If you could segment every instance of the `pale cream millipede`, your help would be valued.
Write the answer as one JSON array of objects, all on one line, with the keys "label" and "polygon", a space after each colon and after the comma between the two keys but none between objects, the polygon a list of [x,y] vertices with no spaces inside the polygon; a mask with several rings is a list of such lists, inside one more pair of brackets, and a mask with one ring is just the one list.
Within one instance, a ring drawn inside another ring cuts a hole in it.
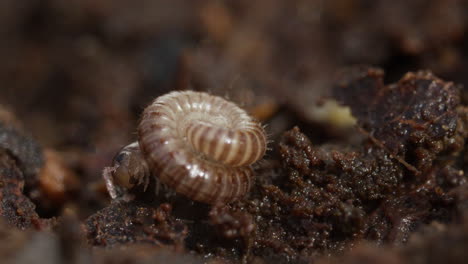
[{"label": "pale cream millipede", "polygon": [[[249,190],[253,181],[253,172],[250,166],[264,156],[266,149],[267,139],[263,127],[237,105],[222,98],[202,92],[188,91],[176,91],[156,98],[151,105],[144,110],[138,129],[138,138],[139,148],[146,163],[140,173],[144,173],[145,167],[149,168],[150,173],[164,184],[172,188],[177,192],[197,201],[213,204],[230,202],[244,196]],[[132,182],[148,184],[148,180],[141,180],[142,176],[137,176],[138,180]]]}]

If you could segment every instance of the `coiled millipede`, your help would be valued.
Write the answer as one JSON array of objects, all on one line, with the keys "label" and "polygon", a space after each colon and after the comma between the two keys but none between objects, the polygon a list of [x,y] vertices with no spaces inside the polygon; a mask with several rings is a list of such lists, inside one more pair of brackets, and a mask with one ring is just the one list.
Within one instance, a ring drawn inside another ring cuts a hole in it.
[{"label": "coiled millipede", "polygon": [[197,201],[213,204],[230,202],[244,196],[249,190],[253,181],[253,172],[250,166],[265,155],[267,140],[263,127],[235,104],[220,97],[201,92],[187,91],[180,92],[176,91],[156,98],[151,105],[144,110],[138,129],[138,141],[123,148],[115,158],[113,167],[107,169],[104,173],[107,187],[112,198],[117,198],[115,183],[120,187],[130,188],[137,184],[147,187],[150,175],[157,177],[159,181],[173,189],[177,192]]}]

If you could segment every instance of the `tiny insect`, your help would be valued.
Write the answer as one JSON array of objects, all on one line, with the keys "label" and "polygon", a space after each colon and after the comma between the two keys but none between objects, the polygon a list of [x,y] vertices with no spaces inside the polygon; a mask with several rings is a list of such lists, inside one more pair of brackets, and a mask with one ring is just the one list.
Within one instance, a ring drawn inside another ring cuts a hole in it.
[{"label": "tiny insect", "polygon": [[201,92],[189,91],[175,91],[157,98],[144,111],[138,127],[138,141],[126,146],[115,156],[112,167],[105,168],[103,174],[109,194],[114,199],[122,195],[124,191],[139,185],[146,189],[150,181],[150,177],[155,177],[162,183],[179,193],[197,201],[211,204],[231,202],[244,196],[250,189],[253,182],[253,173],[251,165],[262,158],[265,153],[267,145],[267,138],[261,124],[257,122],[242,109],[235,104],[220,97]]}]

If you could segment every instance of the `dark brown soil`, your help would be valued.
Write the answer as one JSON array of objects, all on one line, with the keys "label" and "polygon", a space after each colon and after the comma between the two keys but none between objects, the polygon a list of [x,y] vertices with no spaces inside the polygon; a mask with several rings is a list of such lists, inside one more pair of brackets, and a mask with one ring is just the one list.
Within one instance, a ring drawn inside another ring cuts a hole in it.
[{"label": "dark brown soil", "polygon": [[[235,1],[144,0],[136,1],[114,0],[26,1],[2,0],[0,6],[0,189],[0,262],[29,263],[36,260],[46,263],[411,263],[465,263],[468,256],[468,150],[468,5],[463,1],[430,0],[392,1],[344,0],[320,1],[243,0]],[[163,186],[154,194],[154,178],[145,193],[140,187],[130,191],[133,200],[110,200],[101,175],[120,148],[136,140],[136,127],[142,110],[152,99],[169,91],[186,89],[204,91],[227,98],[239,104],[266,125],[271,147],[262,161],[255,164],[255,184],[247,197],[229,204],[211,206],[190,200]],[[322,111],[332,101],[338,104]]]}]

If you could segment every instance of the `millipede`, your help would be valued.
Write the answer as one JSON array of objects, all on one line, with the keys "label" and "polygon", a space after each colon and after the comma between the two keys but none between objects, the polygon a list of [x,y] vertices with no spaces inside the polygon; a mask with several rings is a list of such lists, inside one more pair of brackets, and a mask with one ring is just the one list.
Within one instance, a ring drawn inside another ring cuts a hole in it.
[{"label": "millipede", "polygon": [[117,198],[115,185],[129,189],[135,185],[144,185],[144,190],[148,185],[150,176],[157,177],[159,181],[179,193],[197,201],[211,204],[231,202],[242,197],[248,193],[253,183],[253,172],[251,166],[264,156],[267,146],[267,138],[263,127],[237,105],[220,97],[201,92],[189,91],[174,91],[156,98],[143,112],[138,128],[138,141],[123,148],[114,158],[113,166],[103,173],[108,190],[112,198]]}]

